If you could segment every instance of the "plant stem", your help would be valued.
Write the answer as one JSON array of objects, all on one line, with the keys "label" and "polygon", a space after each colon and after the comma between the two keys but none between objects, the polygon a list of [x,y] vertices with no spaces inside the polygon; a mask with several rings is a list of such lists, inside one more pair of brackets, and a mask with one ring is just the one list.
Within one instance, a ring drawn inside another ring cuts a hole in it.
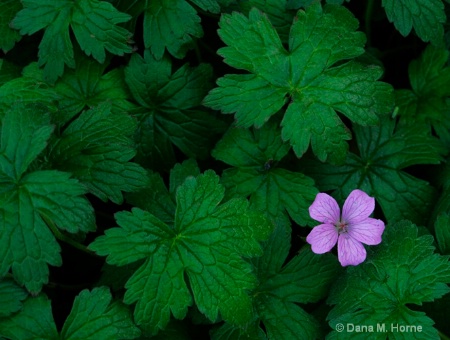
[{"label": "plant stem", "polygon": [[374,0],[368,0],[367,3],[365,14],[365,31],[367,39],[367,47],[371,47],[371,26],[373,11],[374,4]]},{"label": "plant stem", "polygon": [[202,58],[200,50],[198,45],[198,41],[196,40],[194,40],[194,48],[197,60],[199,64],[202,63]]},{"label": "plant stem", "polygon": [[96,256],[98,255],[94,252],[90,250],[85,246],[62,233],[51,220],[47,219],[46,220],[47,224],[56,238],[59,240],[64,242],[70,245],[75,248],[80,250],[88,254]]},{"label": "plant stem", "polygon": [[438,332],[440,339],[445,340],[450,340],[450,338],[444,334],[440,331],[438,329]]}]

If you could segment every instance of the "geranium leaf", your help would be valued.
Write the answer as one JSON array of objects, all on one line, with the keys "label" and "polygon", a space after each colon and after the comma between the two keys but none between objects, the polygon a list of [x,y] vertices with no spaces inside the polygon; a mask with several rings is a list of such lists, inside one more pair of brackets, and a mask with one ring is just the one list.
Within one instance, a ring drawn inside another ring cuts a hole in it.
[{"label": "geranium leaf", "polygon": [[303,155],[311,144],[314,152],[320,160],[324,161],[329,157],[332,162],[343,163],[347,149],[346,140],[350,139],[350,133],[336,113],[340,112],[353,121],[363,125],[375,124],[378,120],[377,114],[389,112],[393,105],[392,88],[388,84],[377,81],[382,75],[381,69],[375,66],[366,66],[351,60],[364,52],[365,36],[360,32],[356,32],[357,21],[344,7],[330,5],[323,7],[316,3],[298,12],[291,27],[289,39],[289,50],[285,49],[276,30],[266,15],[255,9],[250,10],[248,18],[240,13],[226,14],[221,17],[219,35],[227,46],[217,51],[231,67],[248,71],[251,74],[227,75],[217,81],[218,87],[212,90],[204,100],[205,105],[220,110],[224,113],[235,113],[238,126],[248,127],[253,126],[260,127],[290,100],[281,123],[283,140],[289,140],[297,156]]},{"label": "geranium leaf", "polygon": [[313,224],[307,210],[318,192],[310,178],[300,173],[291,171],[281,168],[278,164],[287,153],[290,146],[282,141],[279,130],[275,123],[268,123],[261,128],[251,130],[240,128],[232,128],[225,134],[212,153],[213,157],[235,167],[224,170],[222,182],[228,190],[228,196],[250,196],[250,203],[257,209],[263,212],[272,220],[286,220],[289,216],[300,225]]},{"label": "geranium leaf", "polygon": [[[383,339],[392,337],[398,339],[409,339],[412,332],[401,332],[393,330],[392,325],[400,325],[421,326],[420,337],[432,339],[439,339],[437,330],[432,327],[433,321],[422,312],[411,310],[409,304],[421,305],[424,301],[432,301],[444,295],[450,291],[447,285],[450,281],[450,266],[448,257],[442,256],[434,253],[433,240],[430,235],[418,236],[417,227],[406,220],[393,225],[388,225],[383,236],[383,242],[377,247],[370,248],[367,261],[359,266],[349,268],[344,275],[337,280],[328,299],[329,303],[335,305],[328,315],[330,326],[334,329],[336,323],[362,325],[370,325],[377,331],[377,324],[385,324],[385,332],[375,332],[371,335],[375,339]],[[329,339],[341,338],[350,335],[346,331],[339,333],[334,331],[330,334]],[[367,337],[367,333],[354,333],[351,337],[363,339]]]},{"label": "geranium leaf", "polygon": [[[164,223],[148,212],[135,208],[130,212],[120,212],[115,215],[120,227],[107,230],[106,235],[98,238],[89,247],[101,255],[108,255],[107,260],[109,264],[124,265],[145,258],[145,263],[136,271],[126,284],[125,302],[129,304],[136,302],[135,319],[138,324],[156,333],[167,325],[171,313],[178,319],[186,317],[187,309],[194,301],[200,311],[211,320],[216,320],[220,312],[222,318],[234,324],[245,324],[251,317],[251,302],[247,293],[256,283],[255,278],[251,273],[251,266],[241,257],[253,257],[262,254],[258,241],[267,238],[271,231],[271,226],[260,214],[248,209],[248,203],[242,199],[235,199],[220,205],[225,189],[218,183],[219,179],[211,170],[197,177],[188,177],[178,189],[176,195],[177,206],[173,225]],[[186,277],[189,281],[189,289],[186,282]]]},{"label": "geranium leaf", "polygon": [[30,165],[46,146],[53,129],[49,115],[32,107],[17,105],[7,111],[1,123],[0,158],[0,201],[1,205],[0,234],[0,276],[4,276],[11,267],[14,276],[20,284],[24,284],[29,291],[37,293],[48,280],[48,264],[56,266],[61,265],[60,248],[45,222],[53,223],[59,228],[72,233],[80,231],[91,231],[95,229],[93,208],[83,195],[87,190],[68,173],[54,170],[43,170],[29,171]]},{"label": "geranium leaf", "polygon": [[428,42],[430,41],[438,46],[443,36],[443,24],[446,19],[442,0],[383,0],[382,5],[385,9],[388,18],[390,22],[393,22],[398,31],[404,36],[407,36],[413,28],[418,36],[424,41]]},{"label": "geranium leaf", "polygon": [[26,0],[22,1],[24,8],[16,16],[12,23],[13,27],[20,30],[20,35],[30,35],[45,28],[45,32],[39,47],[39,66],[44,66],[44,79],[53,84],[63,73],[65,64],[71,68],[75,67],[74,53],[69,28],[71,27],[76,38],[81,48],[88,56],[92,55],[98,62],[103,63],[106,57],[106,50],[117,55],[131,52],[131,47],[127,44],[132,34],[116,24],[128,21],[130,16],[116,10],[109,2],[94,0],[82,0],[75,2],[64,0],[56,2],[49,0]]},{"label": "geranium leaf", "polygon": [[146,171],[137,164],[129,161],[136,153],[132,138],[136,128],[136,122],[129,114],[122,112],[112,113],[110,105],[104,104],[81,113],[77,119],[70,123],[50,145],[49,160],[55,168],[64,171],[70,172],[88,188],[90,192],[105,201],[109,199],[119,205],[123,200],[122,191],[135,191],[147,182]]},{"label": "geranium leaf", "polygon": [[137,133],[138,152],[136,160],[140,163],[151,168],[161,168],[161,164],[171,167],[174,160],[173,144],[188,156],[204,158],[208,153],[212,138],[224,129],[224,124],[199,105],[210,88],[211,69],[208,65],[202,64],[195,68],[184,65],[172,74],[170,59],[166,58],[157,61],[147,49],[143,58],[137,54],[133,56],[125,71],[125,79],[136,101],[140,104],[141,108],[136,114],[139,120],[139,125]]},{"label": "geranium leaf", "polygon": [[349,153],[345,165],[331,167],[326,164],[312,161],[305,165],[305,172],[315,179],[321,191],[336,190],[333,195],[341,202],[353,189],[358,188],[377,199],[389,223],[405,219],[409,219],[417,223],[425,223],[434,202],[436,191],[428,182],[410,175],[401,169],[416,164],[438,164],[442,159],[442,155],[446,152],[439,140],[431,136],[425,131],[415,128],[402,128],[396,127],[396,120],[385,117],[377,127],[366,127],[354,126],[359,154]]}]

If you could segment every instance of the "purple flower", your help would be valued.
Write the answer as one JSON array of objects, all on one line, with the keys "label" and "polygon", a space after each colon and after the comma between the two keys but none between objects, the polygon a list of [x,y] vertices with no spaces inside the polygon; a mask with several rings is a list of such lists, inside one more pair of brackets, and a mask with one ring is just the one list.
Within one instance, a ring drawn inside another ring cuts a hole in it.
[{"label": "purple flower", "polygon": [[385,226],[383,221],[368,217],[374,210],[375,202],[374,198],[369,196],[364,192],[360,190],[354,190],[349,195],[344,204],[341,216],[339,207],[335,199],[324,193],[319,193],[312,204],[309,209],[310,216],[314,219],[323,223],[313,228],[306,240],[312,247],[312,251],[317,254],[322,254],[331,250],[337,242],[338,244],[338,257],[342,266],[357,265],[363,262],[366,257],[366,251],[362,243],[369,245],[378,245],[382,240],[381,236],[384,230]]}]

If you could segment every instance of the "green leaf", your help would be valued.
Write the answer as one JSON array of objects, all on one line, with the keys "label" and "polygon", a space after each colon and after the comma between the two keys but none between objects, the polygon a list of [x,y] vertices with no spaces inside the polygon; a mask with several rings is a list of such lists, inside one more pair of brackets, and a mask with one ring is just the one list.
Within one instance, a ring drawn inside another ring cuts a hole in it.
[{"label": "green leaf", "polygon": [[396,91],[396,105],[398,105],[401,118],[400,122],[407,126],[420,126],[427,131],[433,128],[436,133],[447,146],[450,146],[449,119],[449,104],[446,99],[450,96],[450,67],[445,67],[449,56],[448,51],[428,45],[422,54],[419,59],[412,61],[409,66],[409,77],[411,84],[412,90],[408,90],[404,89]]},{"label": "green leaf", "polygon": [[0,318],[0,336],[4,336],[11,340],[56,339],[60,339],[53,318],[51,310],[51,301],[44,295],[42,294],[37,297],[31,297],[24,301],[22,310],[18,313],[12,315],[6,318]]},{"label": "green leaf", "polygon": [[257,323],[253,323],[248,325],[244,328],[237,328],[230,324],[225,323],[218,327],[214,328],[210,333],[212,340],[266,340],[267,338],[264,331],[260,327]]},{"label": "green leaf", "polygon": [[17,41],[19,41],[21,37],[19,33],[10,27],[10,23],[13,19],[15,15],[18,11],[22,9],[21,4],[19,0],[5,0],[0,3],[0,48],[5,53],[12,49]]},{"label": "green leaf", "polygon": [[[429,223],[426,225],[432,230],[433,226],[436,222],[439,216],[439,215],[446,214],[448,215],[450,212],[450,185],[449,187],[450,182],[446,182],[448,183],[444,183],[440,196],[435,205],[431,217],[430,215]],[[448,181],[449,177],[445,176],[446,177]]]},{"label": "green leaf", "polygon": [[265,326],[268,338],[271,339],[282,339],[286,340],[296,338],[300,333],[307,339],[311,339],[318,338],[319,332],[319,325],[317,321],[300,307],[293,303],[269,296],[265,296],[263,301],[259,300],[257,307],[258,312]]},{"label": "green leaf", "polygon": [[7,278],[2,278],[0,281],[0,299],[1,303],[0,306],[0,319],[7,317],[13,313],[18,312],[22,307],[22,302],[27,296],[27,292],[16,284],[13,279]]},{"label": "green leaf", "polygon": [[442,214],[438,216],[435,225],[435,230],[436,238],[439,249],[442,254],[450,255],[450,218],[448,214]]},{"label": "green leaf", "polygon": [[135,114],[139,120],[139,126],[136,138],[138,145],[138,152],[136,159],[139,163],[153,169],[160,167],[162,163],[165,168],[173,166],[175,158],[172,143],[188,156],[194,158],[204,158],[208,155],[211,142],[213,137],[224,129],[224,124],[199,106],[210,87],[211,69],[209,65],[202,64],[195,68],[191,68],[186,64],[172,74],[170,59],[166,58],[157,61],[147,49],[143,58],[137,54],[133,55],[125,71],[125,79],[135,99],[142,108]]},{"label": "green leaf", "polygon": [[0,92],[1,90],[1,86],[8,82],[9,81],[20,76],[21,70],[19,66],[4,59],[0,59]]},{"label": "green leaf", "polygon": [[67,0],[63,0],[56,2],[49,0],[22,0],[23,8],[16,16],[12,23],[13,27],[20,30],[21,35],[31,35],[38,31],[46,29],[39,47],[39,66],[44,66],[44,79],[53,84],[63,73],[65,64],[71,68],[75,68],[74,52],[69,30],[70,26],[77,41],[81,48],[88,56],[92,55],[98,62],[105,63],[106,50],[115,55],[121,55],[131,52],[131,48],[128,44],[131,33],[116,24],[128,21],[130,16],[116,10],[109,2],[94,0],[82,0],[75,2]]},{"label": "green leaf", "polygon": [[438,164],[442,159],[442,154],[446,151],[438,140],[419,128],[396,128],[395,120],[385,117],[378,127],[367,127],[353,126],[360,154],[349,153],[345,165],[331,167],[327,164],[312,161],[305,164],[303,168],[306,174],[314,178],[321,191],[336,190],[332,195],[342,202],[352,190],[359,188],[371,196],[375,197],[389,223],[407,219],[419,224],[426,223],[436,196],[436,190],[427,182],[400,170],[406,167],[417,164]]},{"label": "green leaf", "polygon": [[289,231],[279,226],[266,245],[263,256],[255,262],[260,283],[254,294],[256,298],[255,305],[260,319],[264,325],[269,339],[291,339],[303,333],[306,338],[317,338],[319,333],[319,325],[315,318],[303,310],[295,303],[303,303],[316,302],[326,296],[330,286],[338,273],[339,267],[334,256],[330,254],[318,256],[312,253],[309,248],[304,248],[292,259],[288,263],[284,264],[289,251],[290,237]]},{"label": "green leaf", "polygon": [[[220,2],[223,2],[220,0],[190,0],[191,2],[205,11],[208,11],[214,13],[219,13],[220,11]],[[227,1],[225,0],[225,2],[229,2],[229,0]]]},{"label": "green leaf", "polygon": [[2,120],[0,144],[0,204],[2,212],[0,222],[0,276],[4,276],[11,267],[15,279],[33,293],[39,292],[43,284],[48,281],[48,265],[61,266],[60,248],[46,224],[47,223],[72,233],[80,231],[86,232],[95,229],[92,205],[82,196],[86,189],[76,180],[70,178],[70,174],[54,170],[45,170],[29,171],[31,164],[46,146],[53,129],[49,122],[49,115],[33,106],[17,105],[12,109],[8,110]]},{"label": "green leaf", "polygon": [[123,203],[122,191],[134,191],[146,184],[147,178],[146,171],[137,164],[128,161],[135,156],[136,152],[131,138],[136,128],[136,124],[132,117],[125,113],[112,113],[110,105],[105,104],[84,112],[66,128],[50,147],[51,151],[48,157],[54,167],[60,170],[70,172],[86,186],[90,192],[106,202],[107,198],[117,204]]},{"label": "green leaf", "polygon": [[176,203],[169,193],[160,174],[149,171],[149,180],[147,185],[143,187],[138,191],[126,195],[126,199],[127,203],[144,210],[148,211],[162,221],[167,224],[173,223],[175,215]]},{"label": "green leaf", "polygon": [[442,25],[446,20],[444,9],[444,5],[442,0],[382,0],[382,5],[385,9],[388,18],[390,22],[393,22],[396,28],[403,36],[407,36],[413,28],[418,36],[424,41],[427,42],[431,41],[434,45],[440,45],[442,40],[444,31]]},{"label": "green leaf", "polygon": [[102,266],[101,272],[101,276],[98,282],[97,281],[98,286],[106,286],[110,287],[113,292],[117,297],[117,293],[123,293],[124,288],[127,281],[138,268],[142,265],[143,261],[138,261],[127,265],[119,267],[119,266],[110,265],[106,263]]},{"label": "green leaf", "polygon": [[191,176],[196,177],[201,173],[195,160],[190,159],[185,161],[181,164],[176,164],[170,173],[170,186],[168,190],[160,174],[152,172],[149,175],[150,179],[148,184],[139,191],[127,195],[127,202],[138,208],[148,211],[166,224],[173,224],[175,219],[176,203],[176,192],[179,186],[181,186],[187,178]]},{"label": "green leaf", "polygon": [[58,96],[54,89],[44,82],[43,81],[41,73],[38,67],[37,63],[32,63],[24,68],[22,77],[15,77],[4,83],[0,88],[0,117],[2,117],[5,111],[11,108],[17,102],[24,104],[28,103],[32,105],[42,104],[49,111],[53,113],[58,110],[57,104]]},{"label": "green leaf", "polygon": [[[86,232],[95,230],[94,219],[92,215],[92,208],[87,200],[83,197],[78,197],[85,193],[85,189],[77,180],[70,178],[71,174],[54,170],[45,170],[30,173],[23,177],[21,181],[22,186],[18,194],[20,200],[22,200],[21,195],[27,196],[30,195],[32,205],[43,217],[48,218],[55,223],[60,228],[66,230],[71,233],[75,233],[81,230]],[[24,196],[23,200],[28,200]]]},{"label": "green leaf", "polygon": [[60,110],[55,116],[54,120],[62,125],[66,123],[84,109],[96,106],[106,101],[111,103],[111,108],[113,112],[129,112],[136,107],[129,101],[130,97],[124,78],[123,70],[118,67],[108,72],[104,72],[108,64],[100,64],[86,57],[80,56],[77,59],[77,66],[76,70],[70,70],[66,71],[62,78],[56,83],[54,89],[59,98],[58,102]]},{"label": "green leaf", "polygon": [[181,186],[188,177],[196,177],[200,174],[200,170],[196,161],[191,159],[185,161],[181,164],[176,164],[173,168],[170,173],[170,185],[169,190],[172,196],[175,198],[176,192],[180,185]]},{"label": "green leaf", "polygon": [[144,22],[144,46],[150,50],[154,57],[158,60],[162,58],[166,49],[172,55],[177,58],[184,58],[188,50],[193,47],[194,40],[203,36],[203,31],[200,22],[201,20],[196,11],[189,3],[183,0],[153,0],[145,7]]},{"label": "green leaf", "polygon": [[[301,7],[305,7],[305,1],[301,1],[301,3],[294,3],[291,1],[285,2],[287,1],[271,0],[251,0],[247,1],[237,2],[241,12],[247,16],[252,8],[254,7],[265,13],[276,30],[279,35],[282,42],[287,43],[288,41],[290,28],[296,12],[292,9],[298,9]],[[312,0],[306,1],[309,5],[312,1]]]},{"label": "green leaf", "polygon": [[[310,251],[309,247],[304,248],[293,258],[285,264],[289,251],[291,238],[290,229],[279,223],[265,246],[263,256],[252,260],[256,271],[259,283],[258,287],[252,292],[254,308],[256,317],[264,326],[268,339],[296,339],[300,333],[304,339],[312,339],[319,338],[320,331],[319,322],[296,303],[303,303],[316,302],[325,297],[340,268],[335,257],[330,254],[318,256]],[[253,328],[253,332],[249,333],[255,338],[259,332]]]},{"label": "green leaf", "polygon": [[23,105],[16,105],[13,109],[9,110],[5,115],[2,121],[0,140],[0,171],[12,180],[20,180],[21,176],[24,174],[31,163],[43,150],[46,146],[49,138],[53,131],[53,127],[50,123],[50,119],[49,115],[37,110],[35,112],[32,107],[27,107]]},{"label": "green leaf", "polygon": [[450,334],[450,327],[447,316],[448,311],[448,307],[450,303],[450,294],[446,294],[441,298],[429,303],[424,303],[422,308],[421,306],[421,311],[424,311],[427,315],[429,317],[434,321],[434,327],[439,330],[441,336],[444,334]]},{"label": "green leaf", "polygon": [[192,324],[185,321],[180,321],[171,319],[166,327],[163,331],[159,332],[157,336],[152,336],[149,334],[143,334],[145,335],[139,339],[147,339],[151,337],[152,340],[192,340],[191,333],[192,335]]},{"label": "green leaf", "polygon": [[71,312],[67,318],[61,331],[61,339],[85,340],[110,339],[114,338],[121,339],[134,339],[140,335],[140,330],[132,323],[132,316],[128,308],[120,302],[111,302],[112,298],[108,288],[104,287],[99,287],[92,290],[93,291],[84,290],[75,298]]},{"label": "green leaf", "polygon": [[194,300],[199,310],[214,322],[220,313],[223,319],[233,324],[245,324],[251,317],[251,300],[247,294],[256,284],[255,278],[251,273],[251,266],[241,257],[253,257],[262,254],[258,241],[268,238],[272,228],[265,219],[258,213],[248,209],[248,203],[242,199],[234,199],[220,205],[225,190],[219,183],[219,178],[211,170],[195,178],[189,176],[176,192],[177,204],[174,225],[168,225],[146,211],[135,208],[130,212],[120,212],[115,215],[119,228],[113,228],[106,231],[104,236],[99,237],[89,246],[100,255],[108,255],[107,263],[122,266],[145,258],[145,263],[137,270],[127,283],[124,301],[129,304],[137,302],[134,315],[137,323],[155,333],[166,326],[172,313],[175,318],[180,319],[186,317],[187,309]]},{"label": "green leaf", "polygon": [[372,65],[362,65],[352,61],[344,62],[364,53],[365,38],[363,33],[356,31],[358,23],[351,13],[342,6],[322,6],[316,3],[298,12],[290,31],[289,42],[289,51],[285,49],[275,29],[265,15],[256,9],[251,10],[248,18],[238,12],[223,15],[220,21],[219,35],[228,46],[220,49],[218,53],[224,57],[226,63],[235,68],[247,70],[250,74],[232,74],[218,79],[218,87],[212,90],[204,100],[204,104],[215,109],[219,109],[224,113],[235,113],[238,126],[248,127],[252,125],[260,127],[289,102],[281,124],[283,141],[288,139],[298,157],[305,153],[310,143],[314,152],[320,160],[324,161],[328,158],[335,163],[344,161],[347,148],[346,140],[350,139],[350,134],[336,112],[340,112],[352,121],[362,125],[375,124],[378,120],[377,114],[390,112],[393,102],[391,85],[377,81],[382,75],[381,69]]},{"label": "green leaf", "polygon": [[197,12],[196,6],[205,11],[216,13],[220,13],[220,5],[235,0],[154,0],[150,1],[130,0],[116,0],[115,4],[117,8],[133,16],[134,18],[143,17],[143,39],[144,45],[152,54],[157,61],[162,58],[166,50],[174,57],[180,59],[184,58],[187,52],[194,47],[197,39],[203,37],[203,29],[201,25],[201,19]]},{"label": "green leaf", "polygon": [[251,130],[239,128],[232,128],[225,134],[212,153],[215,158],[233,166],[223,172],[222,182],[227,189],[229,196],[250,196],[251,205],[266,214],[272,221],[288,219],[288,215],[297,223],[301,225],[313,223],[308,214],[308,208],[312,203],[318,191],[315,187],[312,179],[300,173],[291,172],[276,165],[287,153],[290,146],[283,142],[276,124],[268,123],[261,128]]},{"label": "green leaf", "polygon": [[23,309],[18,313],[0,320],[0,335],[4,335],[12,340],[55,339],[86,340],[109,339],[134,339],[140,335],[140,330],[133,324],[130,311],[126,306],[119,302],[111,302],[111,294],[105,286],[90,291],[84,290],[75,298],[71,312],[67,318],[60,334],[58,334],[52,314],[50,300],[43,294],[35,298],[28,298],[24,303]]},{"label": "green leaf", "polygon": [[[419,338],[439,339],[437,330],[432,327],[433,321],[422,312],[411,310],[408,305],[420,305],[424,302],[431,301],[444,295],[450,291],[447,285],[450,281],[450,265],[449,258],[434,253],[433,238],[429,235],[419,237],[417,227],[407,220],[393,225],[388,225],[383,235],[383,242],[377,247],[369,248],[367,260],[362,264],[355,267],[349,267],[343,276],[338,279],[332,289],[328,302],[335,305],[328,315],[330,325],[334,330],[337,323],[347,324],[372,325],[376,330],[377,324],[384,324],[387,332],[373,333],[373,339],[386,339],[386,337],[398,339],[410,339],[412,334],[393,331],[390,325],[408,325],[423,326]],[[334,331],[329,338],[348,338],[349,334],[345,331],[340,334]],[[351,333],[352,338],[365,339],[368,334],[360,333]]]}]

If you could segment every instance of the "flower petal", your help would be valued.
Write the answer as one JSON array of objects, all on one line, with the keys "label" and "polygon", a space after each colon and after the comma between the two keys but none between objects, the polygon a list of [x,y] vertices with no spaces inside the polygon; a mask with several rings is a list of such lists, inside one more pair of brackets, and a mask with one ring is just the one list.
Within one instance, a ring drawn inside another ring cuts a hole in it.
[{"label": "flower petal", "polygon": [[350,224],[355,224],[369,217],[369,215],[373,212],[375,205],[375,198],[368,196],[364,191],[358,190],[353,190],[347,198],[344,204],[342,214],[342,220]]},{"label": "flower petal", "polygon": [[336,243],[338,239],[338,233],[334,225],[330,224],[322,224],[313,228],[313,229],[309,234],[305,240],[311,245],[313,252],[317,254],[321,254],[325,253],[329,251],[333,248]]},{"label": "flower petal", "polygon": [[353,238],[358,241],[368,245],[375,245],[380,244],[382,240],[381,236],[384,232],[385,226],[384,222],[378,219],[368,218],[356,224],[350,224],[348,227],[348,234]]},{"label": "flower petal", "polygon": [[339,235],[338,244],[338,258],[342,266],[354,265],[355,266],[361,263],[365,260],[366,256],[366,251],[363,245],[358,241],[354,239],[348,234],[343,234]]},{"label": "flower petal", "polygon": [[313,203],[309,208],[309,212],[311,217],[316,220],[323,223],[330,224],[337,224],[340,220],[340,209],[335,199],[327,194],[323,193],[318,193]]}]

